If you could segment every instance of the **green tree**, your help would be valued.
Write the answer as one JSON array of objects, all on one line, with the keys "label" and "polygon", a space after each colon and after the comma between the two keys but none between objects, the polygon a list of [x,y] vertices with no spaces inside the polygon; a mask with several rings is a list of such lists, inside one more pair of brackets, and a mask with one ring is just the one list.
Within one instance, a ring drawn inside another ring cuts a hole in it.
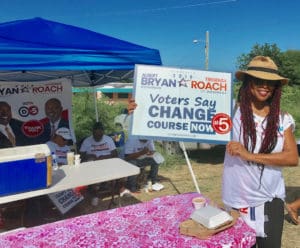
[{"label": "green tree", "polygon": [[264,56],[268,56],[273,59],[273,60],[280,69],[281,65],[282,67],[283,55],[281,51],[276,44],[272,44],[266,43],[262,45],[256,44],[254,45],[249,53],[240,55],[237,59],[237,68],[240,70],[244,70],[248,67],[247,66],[252,59],[254,57],[260,55]]},{"label": "green tree", "polygon": [[93,103],[93,94],[91,93],[86,92],[82,93],[74,93],[72,99],[72,121],[75,134],[78,143],[83,137],[87,136],[90,132],[91,127],[95,120],[95,107]]},{"label": "green tree", "polygon": [[[77,143],[81,141],[85,137],[91,135],[91,129],[93,124],[96,120],[95,100],[93,92],[82,92],[80,93],[74,93],[72,100],[72,119],[73,127],[75,132]],[[128,107],[124,104],[119,103],[109,104],[110,102],[107,97],[104,96],[100,99],[96,99],[96,104],[98,111],[99,119],[103,124],[105,129],[105,133],[108,134],[115,131],[114,118],[121,113],[122,109]]]},{"label": "green tree", "polygon": [[292,85],[300,85],[300,51],[298,50],[289,50],[284,53],[283,54],[284,57],[283,58],[282,71],[281,69],[282,75],[283,75],[288,78],[289,78],[289,84]]},{"label": "green tree", "polygon": [[239,70],[245,70],[252,58],[258,55],[268,56],[272,58],[278,67],[279,74],[285,77],[289,78],[289,85],[300,85],[300,50],[289,50],[285,52],[281,51],[276,44],[270,44],[266,43],[262,45],[256,44],[252,47],[251,52],[244,54],[240,55],[237,59],[237,63],[236,65]]}]

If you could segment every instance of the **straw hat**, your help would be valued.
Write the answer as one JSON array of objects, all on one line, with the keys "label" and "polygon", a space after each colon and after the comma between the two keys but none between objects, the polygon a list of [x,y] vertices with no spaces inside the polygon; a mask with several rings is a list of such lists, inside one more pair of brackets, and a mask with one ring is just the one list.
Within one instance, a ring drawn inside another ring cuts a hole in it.
[{"label": "straw hat", "polygon": [[283,85],[288,83],[288,79],[280,76],[278,73],[278,67],[270,57],[262,56],[256,56],[249,63],[246,71],[237,71],[235,75],[237,79],[243,81],[246,74],[260,79],[268,80],[273,81],[271,80],[277,81],[281,81],[281,85],[282,83]]}]

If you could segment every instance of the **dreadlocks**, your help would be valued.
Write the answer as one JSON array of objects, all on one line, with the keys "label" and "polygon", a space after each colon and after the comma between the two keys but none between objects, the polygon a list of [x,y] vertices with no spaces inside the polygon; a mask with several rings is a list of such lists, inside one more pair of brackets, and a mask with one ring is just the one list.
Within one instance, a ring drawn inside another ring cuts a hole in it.
[{"label": "dreadlocks", "polygon": [[[242,118],[241,120],[243,132],[242,133],[243,137],[242,137],[244,145],[247,149],[249,151],[253,152],[256,146],[256,132],[255,125],[253,117],[253,112],[250,104],[251,100],[250,81],[250,76],[246,76],[239,92],[240,108]],[[270,106],[270,111],[265,120],[267,123],[259,153],[271,153],[275,147],[277,142],[277,133],[279,125],[280,104],[281,90],[281,84],[276,84],[273,94],[269,100],[268,98],[268,102]],[[264,164],[258,164],[261,170],[260,181],[262,177],[264,168]]]}]

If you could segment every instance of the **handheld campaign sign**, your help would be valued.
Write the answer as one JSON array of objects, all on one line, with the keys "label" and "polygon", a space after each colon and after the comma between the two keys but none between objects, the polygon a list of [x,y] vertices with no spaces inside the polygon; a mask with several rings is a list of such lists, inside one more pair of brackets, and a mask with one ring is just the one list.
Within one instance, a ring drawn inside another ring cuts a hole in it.
[{"label": "handheld campaign sign", "polygon": [[219,143],[227,143],[231,137],[231,131],[232,125],[231,120],[232,102],[231,104],[232,95],[231,74],[227,73],[184,69],[156,66],[136,65],[135,71],[134,92],[134,97],[138,106],[134,112],[131,133],[133,135],[154,139],[158,139],[180,141]]}]

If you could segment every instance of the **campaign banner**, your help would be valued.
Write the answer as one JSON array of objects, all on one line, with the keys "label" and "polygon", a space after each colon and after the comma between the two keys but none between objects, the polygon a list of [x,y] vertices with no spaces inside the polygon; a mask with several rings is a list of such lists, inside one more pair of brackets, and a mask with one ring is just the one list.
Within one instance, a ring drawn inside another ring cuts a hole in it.
[{"label": "campaign banner", "polygon": [[232,105],[231,101],[232,97],[231,73],[228,73],[174,68],[158,66],[136,65],[134,79],[134,96],[137,106],[133,115],[131,130],[131,134],[142,137],[161,140],[179,141],[217,143],[221,144],[226,143],[231,139],[231,130],[232,126],[231,117]]},{"label": "campaign banner", "polygon": [[56,130],[61,127],[65,127],[69,128],[75,142],[75,137],[72,125],[72,91],[71,80],[63,78],[61,79],[37,82],[0,82],[0,107],[2,111],[0,118],[2,125],[8,125],[16,138],[16,145],[31,145],[45,143],[50,139],[52,130]]}]

